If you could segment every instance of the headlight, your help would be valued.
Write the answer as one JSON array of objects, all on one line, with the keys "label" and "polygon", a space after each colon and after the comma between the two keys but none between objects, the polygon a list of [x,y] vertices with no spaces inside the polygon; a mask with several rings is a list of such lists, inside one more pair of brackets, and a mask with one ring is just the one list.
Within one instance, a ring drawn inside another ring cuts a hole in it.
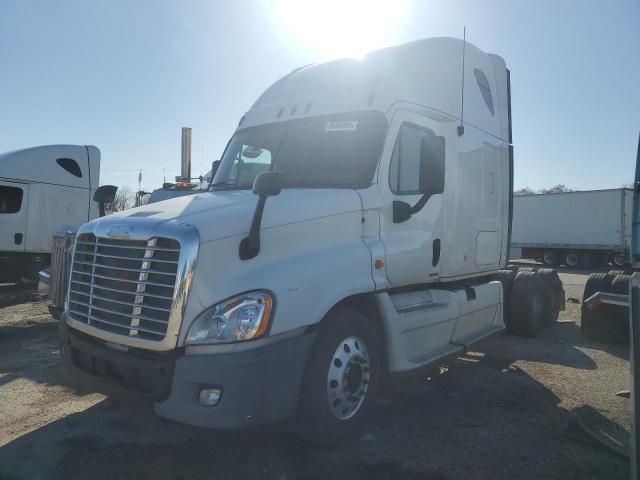
[{"label": "headlight", "polygon": [[205,311],[194,321],[189,330],[186,340],[186,344],[206,344],[239,341],[253,339],[263,336],[267,329],[272,310],[273,301],[271,295],[263,291],[253,291],[233,297],[215,305]]}]

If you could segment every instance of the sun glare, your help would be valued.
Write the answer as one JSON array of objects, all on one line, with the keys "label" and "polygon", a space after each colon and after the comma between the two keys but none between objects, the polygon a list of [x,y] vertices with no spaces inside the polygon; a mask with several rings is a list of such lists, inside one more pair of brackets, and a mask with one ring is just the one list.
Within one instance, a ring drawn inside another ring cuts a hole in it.
[{"label": "sun glare", "polygon": [[277,18],[280,23],[302,47],[311,50],[321,61],[342,57],[362,58],[368,51],[384,46],[404,18],[407,10],[407,0],[278,0],[276,4]]}]

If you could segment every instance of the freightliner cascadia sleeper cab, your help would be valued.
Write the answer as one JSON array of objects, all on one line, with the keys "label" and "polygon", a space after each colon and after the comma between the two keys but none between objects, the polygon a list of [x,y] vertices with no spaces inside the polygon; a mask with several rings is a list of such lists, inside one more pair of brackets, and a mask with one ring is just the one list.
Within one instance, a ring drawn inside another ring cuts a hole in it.
[{"label": "freightliner cascadia sleeper cab", "polygon": [[[495,278],[508,259],[511,194],[511,156],[509,74],[503,59],[456,39],[434,38],[372,52],[361,60],[344,59],[297,69],[268,88],[243,117],[226,148],[208,192],[147,205],[86,223],[77,234],[66,312],[60,328],[65,363],[80,379],[111,395],[133,392],[152,401],[158,415],[186,423],[213,428],[233,428],[294,417],[314,439],[329,443],[354,433],[375,401],[381,381],[390,375],[417,370],[505,328],[503,285]],[[463,46],[464,52],[464,118],[462,112]]]}]

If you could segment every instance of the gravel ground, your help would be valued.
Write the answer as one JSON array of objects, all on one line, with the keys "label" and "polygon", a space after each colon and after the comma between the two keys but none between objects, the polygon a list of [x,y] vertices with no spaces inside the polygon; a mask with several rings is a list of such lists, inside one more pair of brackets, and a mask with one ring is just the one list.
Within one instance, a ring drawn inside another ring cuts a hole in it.
[{"label": "gravel ground", "polygon": [[580,305],[570,299],[581,299],[586,275],[581,273],[561,273],[567,296],[567,310],[561,313],[561,321],[534,340],[501,335],[475,346],[473,350],[440,366],[431,376],[423,375],[393,386],[386,405],[379,407],[363,437],[346,447],[329,451],[311,447],[280,426],[237,432],[205,431],[165,421],[143,407],[120,406],[98,394],[81,391],[61,372],[55,322],[48,314],[46,303],[34,294],[0,286],[0,480],[50,478],[59,479],[166,478],[318,479],[335,478],[366,479],[497,479],[584,478],[623,479],[629,478],[629,460],[603,447],[576,440],[567,430],[578,419],[621,439],[630,426],[629,401],[614,394],[629,387],[628,350],[625,346],[596,343],[581,336],[579,327]]}]

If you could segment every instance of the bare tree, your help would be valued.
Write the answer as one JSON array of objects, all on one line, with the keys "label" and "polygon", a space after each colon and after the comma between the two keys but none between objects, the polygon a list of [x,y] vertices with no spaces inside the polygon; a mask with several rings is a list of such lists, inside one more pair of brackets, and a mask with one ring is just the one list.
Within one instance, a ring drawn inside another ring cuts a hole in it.
[{"label": "bare tree", "polygon": [[569,188],[564,185],[560,184],[559,184],[550,188],[541,190],[540,193],[558,193],[571,192],[575,190]]},{"label": "bare tree", "polygon": [[125,210],[134,206],[135,200],[135,194],[127,185],[122,187],[118,188],[112,206],[114,212],[119,211]]},{"label": "bare tree", "polygon": [[514,196],[523,195],[531,195],[535,193],[533,190],[528,187],[524,187],[517,190],[514,190],[513,193]]}]

